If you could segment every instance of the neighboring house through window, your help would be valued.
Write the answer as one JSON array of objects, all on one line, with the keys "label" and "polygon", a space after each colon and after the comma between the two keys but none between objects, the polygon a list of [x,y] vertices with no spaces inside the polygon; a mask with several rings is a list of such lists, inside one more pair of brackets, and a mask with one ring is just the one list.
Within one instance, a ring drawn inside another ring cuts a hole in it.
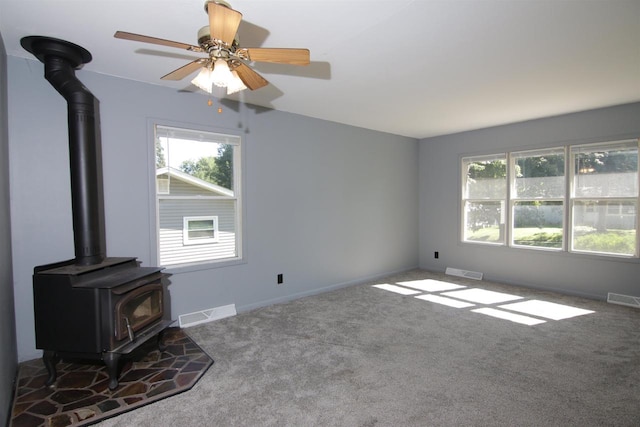
[{"label": "neighboring house through window", "polygon": [[157,212],[157,229],[159,262],[163,267],[197,263],[235,260],[241,258],[240,160],[241,140],[239,136],[183,128],[155,125]]}]

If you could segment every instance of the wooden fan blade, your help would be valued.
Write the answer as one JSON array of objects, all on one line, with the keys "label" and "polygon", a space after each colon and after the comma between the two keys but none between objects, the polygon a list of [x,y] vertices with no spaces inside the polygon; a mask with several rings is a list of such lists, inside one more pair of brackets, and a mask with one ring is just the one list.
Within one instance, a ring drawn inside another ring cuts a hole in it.
[{"label": "wooden fan blade", "polygon": [[165,75],[160,79],[169,80],[180,80],[202,67],[203,67],[207,60],[205,59],[197,59]]},{"label": "wooden fan blade", "polygon": [[217,4],[212,1],[208,3],[207,7],[209,19],[210,35],[212,39],[220,40],[230,46],[232,45],[234,39],[243,15],[239,12],[219,4]]},{"label": "wooden fan blade", "polygon": [[188,51],[203,52],[203,49],[197,46],[187,44],[163,39],[147,36],[131,33],[121,31],[117,31],[114,35],[115,38],[148,43],[188,50]]},{"label": "wooden fan blade", "polygon": [[288,64],[295,65],[309,65],[310,61],[310,51],[307,49],[283,48],[246,48],[245,50],[250,61]]},{"label": "wooden fan blade", "polygon": [[268,85],[268,81],[244,63],[240,63],[234,70],[238,73],[238,75],[245,85],[251,90],[255,90]]}]

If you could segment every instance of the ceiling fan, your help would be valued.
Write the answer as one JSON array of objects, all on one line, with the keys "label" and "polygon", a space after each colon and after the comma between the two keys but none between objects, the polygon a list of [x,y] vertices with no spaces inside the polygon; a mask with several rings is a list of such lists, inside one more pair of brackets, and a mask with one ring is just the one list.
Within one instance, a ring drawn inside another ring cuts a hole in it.
[{"label": "ceiling fan", "polygon": [[191,82],[201,89],[211,93],[213,85],[227,88],[227,95],[246,89],[255,90],[268,85],[268,81],[250,67],[247,62],[265,62],[295,65],[308,65],[310,61],[310,54],[308,49],[289,48],[244,48],[239,46],[236,34],[242,18],[242,13],[232,9],[227,2],[220,0],[206,0],[204,6],[209,18],[209,24],[198,31],[198,46],[128,32],[118,31],[113,36],[117,38],[166,46],[207,54],[207,58],[199,58],[165,75],[160,79],[169,80],[181,80],[200,68],[200,72]]}]

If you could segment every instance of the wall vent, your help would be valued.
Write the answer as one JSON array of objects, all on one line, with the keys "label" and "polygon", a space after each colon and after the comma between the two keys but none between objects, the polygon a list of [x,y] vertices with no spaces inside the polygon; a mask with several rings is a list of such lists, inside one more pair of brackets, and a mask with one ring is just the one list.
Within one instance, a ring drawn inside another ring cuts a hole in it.
[{"label": "wall vent", "polygon": [[640,308],[640,298],[638,297],[624,295],[620,294],[612,293],[608,293],[607,302],[610,303],[628,306],[636,308]]},{"label": "wall vent", "polygon": [[234,316],[237,314],[235,304],[227,305],[205,310],[195,312],[181,315],[179,317],[179,325],[181,328],[188,327],[221,319],[228,317]]},{"label": "wall vent", "polygon": [[477,280],[482,280],[483,276],[483,273],[479,272],[465,270],[447,267],[445,272],[447,275],[451,275],[466,278]]}]

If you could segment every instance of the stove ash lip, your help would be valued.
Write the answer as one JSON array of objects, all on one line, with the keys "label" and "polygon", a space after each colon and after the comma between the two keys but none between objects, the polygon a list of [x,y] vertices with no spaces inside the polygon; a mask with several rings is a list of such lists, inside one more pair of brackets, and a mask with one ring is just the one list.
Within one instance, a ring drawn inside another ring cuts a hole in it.
[{"label": "stove ash lip", "polygon": [[99,119],[99,101],[77,78],[74,71],[92,60],[91,53],[82,47],[67,41],[45,36],[28,36],[21,39],[21,44],[24,49],[31,53],[45,65],[45,79],[66,99],[68,107],[69,152],[75,256],[75,263],[79,265],[92,265],[101,263],[106,257],[106,248],[101,145]]}]

